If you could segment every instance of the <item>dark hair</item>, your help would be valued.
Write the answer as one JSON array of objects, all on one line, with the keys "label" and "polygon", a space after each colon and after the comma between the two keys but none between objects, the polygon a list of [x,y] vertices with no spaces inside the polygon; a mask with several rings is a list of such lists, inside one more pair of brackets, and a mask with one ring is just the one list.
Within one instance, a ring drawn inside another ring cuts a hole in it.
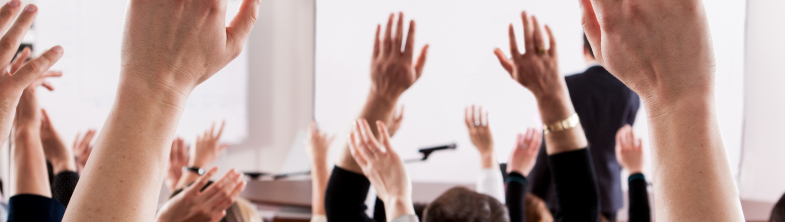
[{"label": "dark hair", "polygon": [[442,222],[474,221],[493,222],[508,222],[509,219],[506,207],[500,202],[493,197],[475,192],[464,187],[454,187],[444,193],[426,207],[423,217],[423,222],[433,222],[437,221]]},{"label": "dark hair", "polygon": [[525,195],[526,211],[526,221],[531,222],[538,222],[547,221],[551,222],[554,221],[551,213],[545,203],[542,199],[530,193]]},{"label": "dark hair", "polygon": [[584,46],[584,47],[589,53],[592,57],[593,58],[595,58],[592,47],[585,33],[583,34]]},{"label": "dark hair", "polygon": [[785,222],[785,194],[783,194],[772,210],[769,221]]}]

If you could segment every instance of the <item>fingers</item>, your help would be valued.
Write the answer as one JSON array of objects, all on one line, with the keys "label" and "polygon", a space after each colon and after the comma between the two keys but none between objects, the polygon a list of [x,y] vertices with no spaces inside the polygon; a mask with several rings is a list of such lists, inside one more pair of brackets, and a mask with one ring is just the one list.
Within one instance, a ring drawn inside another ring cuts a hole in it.
[{"label": "fingers", "polygon": [[419,79],[421,77],[424,66],[426,61],[428,49],[429,49],[429,45],[425,45],[422,49],[420,54],[415,64],[415,80]]},{"label": "fingers", "polygon": [[390,55],[392,52],[393,45],[392,40],[392,28],[394,16],[394,14],[390,14],[386,28],[383,41],[383,51],[382,53],[386,55]]},{"label": "fingers", "polygon": [[555,38],[549,26],[547,25],[545,25],[545,29],[548,35],[549,39],[549,47],[548,52],[551,56],[556,57],[556,52],[557,54],[556,47],[556,43]]},{"label": "fingers", "polygon": [[524,138],[523,137],[524,148],[529,149],[532,144],[532,142],[534,138],[534,133],[532,129],[527,129],[527,131]]},{"label": "fingers", "polygon": [[393,55],[400,55],[401,53],[401,48],[403,40],[403,23],[404,19],[402,11],[401,13],[400,11],[399,16],[397,23],[393,48]]},{"label": "fingers", "polygon": [[51,123],[48,114],[45,109],[42,108],[41,110],[42,118],[43,125],[47,125],[45,126],[50,127]]},{"label": "fingers", "polygon": [[8,2],[0,8],[0,33],[5,33],[8,28],[11,24],[11,23],[16,17],[22,9],[21,4],[22,4],[20,0],[13,0]]},{"label": "fingers", "polygon": [[355,160],[360,166],[367,166],[368,164],[367,158],[370,154],[363,152],[367,152],[364,148],[360,148],[359,145],[357,136],[359,136],[355,133],[351,133],[349,137],[349,142],[350,152],[352,156]]},{"label": "fingers", "polygon": [[217,173],[218,168],[213,166],[210,170],[203,175],[198,178],[193,184],[184,191],[190,194],[195,195],[201,193],[201,189],[205,186],[215,173]]},{"label": "fingers", "polygon": [[580,0],[583,12],[582,23],[586,36],[589,41],[594,53],[595,58],[602,64],[601,49],[601,28],[594,9],[593,4],[590,0]]},{"label": "fingers", "polygon": [[533,129],[532,130],[533,132],[532,143],[529,147],[533,153],[537,154],[539,151],[540,147],[542,143],[542,135],[540,131]]},{"label": "fingers", "polygon": [[380,135],[382,145],[384,145],[380,148],[381,154],[385,154],[389,151],[394,152],[391,148],[390,139],[390,135],[385,125],[382,121],[378,121],[376,122],[377,126],[377,129]]},{"label": "fingers", "polygon": [[9,71],[12,75],[24,65],[26,61],[29,56],[31,51],[29,47],[25,47],[21,52],[17,54],[16,58],[12,61]]},{"label": "fingers", "polygon": [[9,64],[13,57],[16,53],[19,46],[24,36],[28,30],[32,25],[34,20],[37,15],[38,9],[36,5],[30,4],[25,7],[23,11],[18,17],[14,23],[0,40],[0,64]]},{"label": "fingers", "polygon": [[[217,195],[222,196],[228,195],[230,189],[234,187],[234,184],[241,182],[242,178],[241,179],[241,174],[234,169],[231,169],[220,179],[209,186],[201,193],[208,202],[209,205],[214,206],[219,202],[213,198]],[[210,202],[211,199],[214,202]]]},{"label": "fingers", "polygon": [[95,134],[95,131],[93,130],[89,130],[84,136],[80,142],[79,147],[85,149],[88,147],[93,138]]},{"label": "fingers", "polygon": [[366,145],[370,148],[375,149],[373,148],[378,148],[381,146],[378,141],[374,135],[372,130],[369,124],[366,119],[361,119],[364,131],[363,135],[367,137],[363,141],[367,143]]},{"label": "fingers", "polygon": [[524,10],[524,12],[522,12],[522,20],[524,28],[524,35],[525,51],[526,53],[535,52],[535,46],[533,41],[533,37],[532,28],[527,14]]},{"label": "fingers", "polygon": [[415,23],[412,19],[412,21],[410,21],[409,29],[403,55],[404,55],[404,59],[407,61],[413,58],[413,54],[415,38]]},{"label": "fingers", "polygon": [[[489,125],[489,112],[485,111],[487,112],[484,112],[484,126],[487,128]],[[481,113],[482,114],[483,114],[482,111],[482,107],[480,107]]]},{"label": "fingers", "polygon": [[515,60],[520,57],[521,53],[519,51],[516,38],[515,36],[514,29],[512,24],[510,24],[508,30],[510,45],[510,51],[512,55],[512,59]]},{"label": "fingers", "polygon": [[541,30],[537,19],[535,16],[530,17],[532,18],[533,38],[534,49],[538,51],[537,53],[539,54],[539,51],[545,49],[544,45],[545,45]]},{"label": "fingers", "polygon": [[236,200],[245,188],[247,184],[246,181],[241,181],[240,183],[236,184],[234,188],[231,191],[225,201],[218,204],[214,209],[221,210],[225,210],[231,206]]},{"label": "fingers", "polygon": [[375,33],[374,43],[373,54],[373,58],[377,58],[379,56],[380,50],[380,43],[379,39],[380,31],[381,28],[380,25],[377,25],[376,34]]},{"label": "fingers", "polygon": [[[61,58],[63,54],[63,48],[60,46],[55,46],[43,54],[39,57],[28,62],[24,65],[15,73],[13,77],[22,84],[26,86],[28,85],[37,79]],[[2,47],[2,43],[0,43],[0,48]]]},{"label": "fingers", "polygon": [[476,112],[476,105],[472,105],[471,108],[470,113],[472,122],[472,127],[475,127],[479,125],[477,120],[477,116],[475,112]]},{"label": "fingers", "polygon": [[513,65],[511,61],[505,56],[501,49],[497,48],[494,51],[494,53],[497,57],[500,63],[503,67],[508,73],[512,74],[513,70]]},{"label": "fingers", "polygon": [[404,116],[405,106],[406,105],[402,105],[400,110],[396,116],[397,117],[394,117],[395,122],[401,122]]}]

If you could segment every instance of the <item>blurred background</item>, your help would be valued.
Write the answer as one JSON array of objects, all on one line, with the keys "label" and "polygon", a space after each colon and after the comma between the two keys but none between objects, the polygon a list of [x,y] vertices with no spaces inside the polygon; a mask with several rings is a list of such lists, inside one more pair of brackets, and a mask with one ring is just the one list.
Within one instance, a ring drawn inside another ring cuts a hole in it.
[{"label": "blurred background", "polygon": [[[288,173],[307,171],[309,162],[304,150],[305,130],[313,118],[322,129],[338,137],[331,150],[333,158],[342,150],[349,124],[359,113],[370,85],[369,66],[376,24],[385,24],[390,13],[403,11],[406,19],[417,21],[416,49],[428,43],[431,47],[423,76],[398,102],[405,107],[405,118],[392,144],[405,159],[419,157],[417,149],[451,143],[457,143],[457,150],[435,153],[428,161],[406,164],[413,182],[424,184],[472,184],[479,170],[479,159],[462,121],[464,107],[473,104],[482,105],[490,114],[490,122],[496,144],[497,159],[505,161],[516,135],[529,127],[541,127],[535,103],[530,93],[510,80],[492,53],[496,46],[509,54],[507,25],[512,23],[520,40],[522,35],[520,12],[525,10],[552,28],[558,45],[560,71],[564,76],[581,72],[588,66],[584,61],[580,8],[576,0],[415,1],[309,0],[263,0],[259,20],[247,43],[243,54],[218,74],[198,87],[191,96],[177,133],[190,142],[213,122],[227,121],[224,140],[232,145],[215,163],[222,171],[232,168],[247,172]],[[785,134],[785,116],[781,115],[785,105],[785,14],[780,12],[785,6],[782,0],[704,0],[709,19],[717,63],[716,93],[720,124],[727,155],[738,185],[748,220],[766,220],[771,206],[785,191],[785,150],[781,137]],[[53,69],[64,71],[64,76],[52,81],[57,90],[41,94],[41,103],[68,144],[72,142],[77,132],[101,128],[113,101],[119,74],[120,47],[127,0],[23,0],[40,5],[40,14],[24,43],[32,44],[36,54],[54,45],[64,45],[66,54]],[[642,106],[633,129],[645,140],[644,150],[649,148],[645,110]],[[265,203],[263,191],[269,184],[248,187],[243,196]],[[8,181],[8,148],[0,151],[0,179]],[[229,18],[237,10],[240,0],[229,0]],[[644,169],[647,179],[652,179],[650,160]],[[297,176],[289,181],[308,180]]]}]

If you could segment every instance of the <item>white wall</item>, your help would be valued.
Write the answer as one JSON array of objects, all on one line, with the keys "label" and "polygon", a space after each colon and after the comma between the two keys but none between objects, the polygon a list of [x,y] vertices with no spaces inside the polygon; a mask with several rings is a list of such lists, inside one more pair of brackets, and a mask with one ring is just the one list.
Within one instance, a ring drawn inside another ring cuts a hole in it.
[{"label": "white wall", "polygon": [[782,138],[785,133],[785,117],[782,113],[785,108],[785,67],[785,15],[782,11],[785,7],[785,1],[777,0],[748,0],[748,9],[746,43],[745,89],[744,93],[745,101],[744,148],[742,156],[740,179],[740,194],[743,199],[771,202],[775,202],[785,190],[785,151]]}]

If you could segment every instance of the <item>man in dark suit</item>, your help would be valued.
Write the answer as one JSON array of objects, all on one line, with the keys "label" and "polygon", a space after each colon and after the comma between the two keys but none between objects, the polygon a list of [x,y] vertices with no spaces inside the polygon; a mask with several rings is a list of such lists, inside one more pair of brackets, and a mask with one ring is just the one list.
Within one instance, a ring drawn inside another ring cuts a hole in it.
[{"label": "man in dark suit", "polygon": [[[618,130],[626,124],[632,125],[640,105],[640,99],[636,94],[610,73],[596,62],[589,42],[584,35],[584,55],[590,67],[585,72],[566,77],[566,81],[572,102],[579,117],[588,140],[598,185],[600,201],[600,213],[610,221],[616,221],[616,212],[623,207],[623,196],[620,177],[621,168],[615,157],[615,137]],[[545,200],[554,215],[559,212],[554,185],[550,174],[544,142],[537,161],[529,177],[532,182],[532,188],[531,192]]]}]

